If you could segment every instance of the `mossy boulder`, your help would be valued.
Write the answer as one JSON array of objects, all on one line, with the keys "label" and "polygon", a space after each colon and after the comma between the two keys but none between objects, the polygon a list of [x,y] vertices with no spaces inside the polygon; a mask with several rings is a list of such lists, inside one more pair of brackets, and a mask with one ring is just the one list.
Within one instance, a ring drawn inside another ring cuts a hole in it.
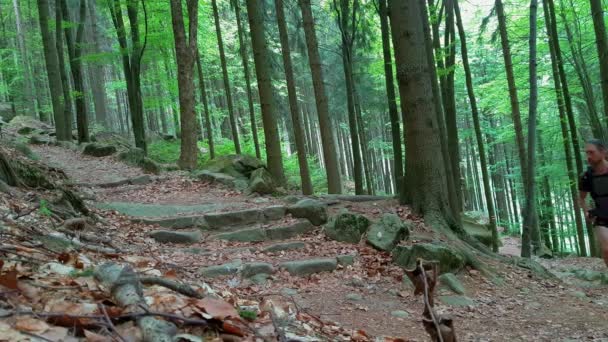
[{"label": "mossy boulder", "polygon": [[140,166],[143,162],[146,156],[144,150],[140,148],[132,148],[118,154],[118,159],[128,164],[136,166]]},{"label": "mossy boulder", "polygon": [[319,201],[312,199],[304,199],[299,201],[295,204],[287,208],[287,213],[291,214],[294,218],[305,218],[309,220],[313,225],[318,226],[327,223],[328,220],[327,205]]},{"label": "mossy boulder", "polygon": [[117,148],[115,146],[111,145],[107,145],[95,143],[89,143],[84,147],[83,154],[86,155],[96,157],[104,157],[109,156],[116,153],[117,152]]},{"label": "mossy boulder", "polygon": [[30,144],[37,145],[46,145],[50,144],[52,140],[50,139],[52,138],[47,135],[37,134],[35,134],[31,136],[29,140]]},{"label": "mossy boulder", "polygon": [[265,167],[264,163],[255,157],[244,155],[228,155],[217,157],[203,165],[202,169],[210,171],[210,172],[227,174],[236,178],[244,178],[249,179],[253,171]]},{"label": "mossy boulder", "polygon": [[375,248],[380,250],[391,251],[398,243],[409,235],[409,230],[410,222],[407,223],[402,221],[399,216],[391,213],[387,213],[382,216],[380,220],[371,225],[370,229],[367,236],[367,242]]},{"label": "mossy boulder", "polygon": [[397,246],[393,251],[393,261],[398,265],[408,269],[412,269],[415,267],[416,261],[420,258],[427,261],[435,261],[439,263],[439,269],[440,273],[456,272],[465,266],[465,259],[459,252],[447,245],[442,243],[437,242],[435,243],[421,243],[410,246]]},{"label": "mossy boulder", "polygon": [[142,161],[140,165],[140,166],[145,173],[154,174],[160,174],[160,173],[162,169],[161,168],[156,162],[149,158],[145,157]]},{"label": "mossy boulder", "polygon": [[370,222],[364,215],[344,211],[331,218],[327,225],[325,227],[325,234],[330,238],[337,241],[352,243],[359,243],[363,235],[369,227]]},{"label": "mossy boulder", "polygon": [[479,223],[479,221],[471,217],[466,215],[462,215],[462,220],[463,228],[468,234],[476,239],[488,247],[492,247],[493,242],[491,226],[488,224]]},{"label": "mossy boulder", "polygon": [[276,190],[275,184],[273,179],[270,173],[264,168],[259,168],[251,173],[250,178],[248,190],[253,193],[257,193],[263,195],[273,194]]}]

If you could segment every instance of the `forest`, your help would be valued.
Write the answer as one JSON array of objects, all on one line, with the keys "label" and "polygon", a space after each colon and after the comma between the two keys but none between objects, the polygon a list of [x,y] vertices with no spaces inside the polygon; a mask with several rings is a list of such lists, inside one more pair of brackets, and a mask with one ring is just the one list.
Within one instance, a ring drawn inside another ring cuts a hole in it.
[{"label": "forest", "polygon": [[219,155],[248,154],[264,160],[273,179],[285,190],[304,193],[395,195],[433,224],[458,231],[462,213],[486,220],[492,228],[495,252],[501,235],[523,235],[522,256],[550,252],[557,254],[597,255],[592,229],[587,227],[577,200],[578,178],[586,168],[582,152],[587,138],[605,138],[608,112],[608,52],[602,0],[465,1],[343,0],[319,1],[225,1],[50,0],[0,1],[0,97],[4,122],[23,114],[54,125],[58,141],[88,142],[102,131],[124,135],[156,162],[177,164],[180,169],[193,170]]}]

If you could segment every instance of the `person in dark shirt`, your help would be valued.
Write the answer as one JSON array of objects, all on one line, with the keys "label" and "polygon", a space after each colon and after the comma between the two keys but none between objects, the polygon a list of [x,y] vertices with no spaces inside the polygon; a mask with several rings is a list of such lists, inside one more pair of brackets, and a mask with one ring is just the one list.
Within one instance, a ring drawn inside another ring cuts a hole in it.
[{"label": "person in dark shirt", "polygon": [[[584,211],[587,222],[595,225],[595,236],[600,245],[602,258],[608,267],[608,159],[608,150],[606,145],[601,141],[597,139],[593,139],[588,141],[585,147],[586,156],[589,167],[587,171],[583,173],[579,182],[579,198],[581,207]],[[593,209],[588,210],[585,200],[590,193],[595,205]]]}]

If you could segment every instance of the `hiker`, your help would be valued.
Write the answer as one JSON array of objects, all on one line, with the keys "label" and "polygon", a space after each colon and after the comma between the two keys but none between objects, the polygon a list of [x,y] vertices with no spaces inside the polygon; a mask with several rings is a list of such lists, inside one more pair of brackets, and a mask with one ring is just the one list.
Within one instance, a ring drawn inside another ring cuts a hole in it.
[{"label": "hiker", "polygon": [[[587,222],[592,224],[595,228],[595,235],[600,247],[602,257],[608,267],[608,159],[608,147],[600,140],[596,139],[592,139],[586,142],[585,150],[587,161],[590,167],[582,174],[579,184],[579,197],[581,207],[584,211]],[[591,210],[587,210],[587,206],[585,200],[589,192],[596,206]]]}]

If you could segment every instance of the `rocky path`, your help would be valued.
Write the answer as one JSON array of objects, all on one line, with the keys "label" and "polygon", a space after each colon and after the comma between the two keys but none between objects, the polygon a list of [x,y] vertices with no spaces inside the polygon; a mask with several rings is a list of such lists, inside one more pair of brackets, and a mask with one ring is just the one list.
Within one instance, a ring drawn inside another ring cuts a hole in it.
[{"label": "rocky path", "polygon": [[[134,260],[150,262],[184,279],[206,282],[218,289],[224,289],[257,303],[270,299],[292,305],[299,312],[305,312],[319,319],[307,322],[310,329],[328,330],[325,340],[334,340],[331,330],[338,326],[345,328],[353,338],[392,336],[411,341],[426,341],[428,337],[421,324],[423,307],[421,298],[413,295],[411,285],[404,281],[402,269],[392,262],[391,254],[377,251],[363,242],[356,244],[333,241],[327,238],[320,226],[305,217],[296,218],[289,210],[293,203],[280,198],[249,196],[225,187],[195,180],[177,171],[153,177],[145,184],[127,184],[111,188],[87,187],[93,207],[109,222],[110,229]],[[608,287],[602,274],[605,270],[597,260],[585,259],[545,260],[545,265],[562,279],[543,279],[523,268],[489,260],[498,277],[490,281],[475,270],[465,268],[456,274],[456,285],[447,281],[436,291],[438,312],[454,316],[457,334],[461,341],[537,341],[608,340]],[[61,168],[78,183],[105,182],[142,176],[141,171],[106,158],[88,158],[58,147],[42,147],[35,150],[46,161]],[[334,215],[343,209],[364,214],[374,222],[387,212],[415,220],[404,207],[391,200],[378,200],[355,203],[350,201],[319,199],[329,205],[329,214]],[[410,233],[409,244],[433,240],[433,233],[416,221]]]}]

